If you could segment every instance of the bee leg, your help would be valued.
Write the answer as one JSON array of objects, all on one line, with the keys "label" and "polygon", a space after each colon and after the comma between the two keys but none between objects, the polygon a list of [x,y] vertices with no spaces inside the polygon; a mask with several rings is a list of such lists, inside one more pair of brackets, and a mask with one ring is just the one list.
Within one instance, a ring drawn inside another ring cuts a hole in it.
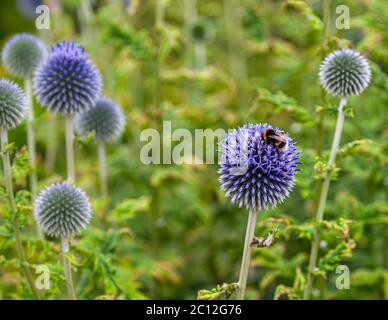
[{"label": "bee leg", "polygon": [[280,158],[280,154],[279,149],[280,148],[276,147],[276,151],[277,151],[278,158]]}]

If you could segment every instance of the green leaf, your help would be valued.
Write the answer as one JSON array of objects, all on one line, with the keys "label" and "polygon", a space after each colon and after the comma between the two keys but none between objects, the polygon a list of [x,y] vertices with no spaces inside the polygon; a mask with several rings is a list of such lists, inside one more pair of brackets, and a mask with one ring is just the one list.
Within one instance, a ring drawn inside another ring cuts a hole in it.
[{"label": "green leaf", "polygon": [[352,252],[355,247],[355,242],[351,239],[340,243],[333,249],[328,251],[319,261],[318,267],[314,272],[315,275],[320,275],[326,277],[327,272],[335,270],[338,265],[344,257],[348,257],[352,255]]},{"label": "green leaf", "polygon": [[26,147],[25,146],[17,152],[15,157],[14,158],[12,166],[12,173],[14,180],[18,183],[22,182],[27,176],[31,171],[31,167],[29,163],[29,157],[28,152]]},{"label": "green leaf", "polygon": [[200,300],[214,300],[219,298],[223,295],[225,295],[226,299],[229,299],[232,294],[238,289],[238,285],[237,283],[227,284],[229,283],[225,283],[221,285],[218,285],[214,288],[210,290],[199,290],[198,292],[197,299]]},{"label": "green leaf", "polygon": [[262,88],[257,90],[257,95],[253,106],[250,111],[250,113],[254,113],[257,111],[263,112],[264,107],[273,114],[288,113],[297,121],[302,123],[306,126],[310,126],[314,125],[316,121],[306,108],[299,105],[295,99],[286,95],[282,92],[273,93],[266,89]]},{"label": "green leaf", "polygon": [[148,211],[150,207],[151,201],[150,197],[146,196],[141,196],[143,197],[136,198],[126,199],[118,204],[113,210],[114,214],[122,219],[132,218],[137,214],[135,213]]}]

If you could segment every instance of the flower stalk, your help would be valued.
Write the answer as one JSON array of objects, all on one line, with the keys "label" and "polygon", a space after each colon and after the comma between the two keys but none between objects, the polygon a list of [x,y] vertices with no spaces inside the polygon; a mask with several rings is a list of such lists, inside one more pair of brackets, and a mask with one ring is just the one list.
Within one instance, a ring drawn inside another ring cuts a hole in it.
[{"label": "flower stalk", "polygon": [[68,114],[67,116],[66,114],[66,147],[67,169],[67,177],[69,182],[71,183],[75,183],[75,173],[74,152],[74,137],[73,120],[72,115]]},{"label": "flower stalk", "polygon": [[47,145],[47,149],[45,161],[45,169],[48,174],[52,173],[54,169],[56,160],[58,145],[57,141],[58,137],[58,119],[57,114],[53,113],[48,115],[50,116],[49,120],[49,125],[50,137],[48,138]]},{"label": "flower stalk", "polygon": [[61,247],[62,257],[64,268],[65,278],[67,287],[68,297],[69,300],[76,300],[76,297],[75,293],[73,280],[72,276],[70,263],[67,257],[66,256],[69,252],[69,245],[67,237],[62,237],[61,240]]},{"label": "flower stalk", "polygon": [[[155,27],[155,88],[154,86],[155,91],[155,95],[154,100],[155,108],[159,111],[161,96],[161,84],[162,86],[161,75],[162,60],[161,49],[161,41],[162,29],[165,23],[164,19],[165,15],[165,5],[163,0],[156,0]],[[158,119],[160,116],[158,113],[157,115]]]},{"label": "flower stalk", "polygon": [[[38,188],[37,170],[36,157],[36,144],[35,140],[34,117],[34,110],[32,90],[32,80],[30,77],[26,77],[24,81],[24,85],[27,102],[28,113],[27,120],[27,143],[29,159],[30,169],[30,189],[32,201],[34,201],[37,194]],[[42,240],[44,236],[37,226],[37,233]]]},{"label": "flower stalk", "polygon": [[346,105],[347,101],[346,97],[342,97],[339,104],[337,120],[335,132],[333,139],[328,163],[327,170],[325,174],[321,189],[317,212],[316,213],[316,220],[317,226],[315,231],[311,249],[310,256],[307,281],[304,294],[304,299],[309,299],[311,294],[312,285],[313,279],[313,273],[316,267],[317,260],[318,256],[320,237],[320,229],[319,231],[320,224],[323,220],[325,207],[330,184],[330,170],[335,164],[336,156],[338,152],[341,137],[345,115],[344,112],[344,106]]},{"label": "flower stalk", "polygon": [[[319,117],[317,125],[317,133],[316,152],[316,156],[321,157],[325,139],[324,134],[325,111],[322,107],[319,113]],[[330,12],[331,4],[331,0],[324,0],[323,17],[322,46],[326,46],[326,42],[330,34],[330,25],[331,17]],[[320,192],[321,194],[321,181],[317,180],[315,185],[315,189],[314,210],[318,209],[317,208]],[[324,88],[321,88],[321,101],[322,105],[326,105],[326,92]],[[324,56],[321,57],[324,58]]]},{"label": "flower stalk", "polygon": [[[223,0],[225,23],[228,45],[229,69],[237,84],[239,93],[237,102],[241,108],[245,106],[249,103],[249,93],[247,89],[247,77],[248,71],[245,53],[244,52],[244,35],[242,23],[242,1],[236,0]],[[233,20],[233,24],[229,22]]]},{"label": "flower stalk", "polygon": [[105,145],[103,142],[99,142],[98,145],[98,155],[99,163],[100,183],[102,198],[107,199],[108,195],[107,177],[106,158],[106,154]]},{"label": "flower stalk", "polygon": [[244,300],[246,290],[247,282],[249,271],[251,256],[251,245],[254,238],[254,234],[257,216],[256,210],[250,209],[249,212],[245,238],[244,247],[241,265],[238,287],[237,300]]},{"label": "flower stalk", "polygon": [[[184,29],[185,35],[187,39],[190,39],[191,35],[191,30],[193,23],[197,18],[197,0],[185,0],[183,1],[184,5]],[[192,41],[188,41],[186,44],[185,59],[185,64],[186,68],[191,69],[193,66],[193,45]]]},{"label": "flower stalk", "polygon": [[7,190],[8,200],[11,211],[11,216],[14,235],[16,243],[17,251],[20,263],[22,267],[22,271],[25,277],[33,295],[34,299],[39,299],[39,295],[35,287],[33,279],[31,273],[29,269],[29,264],[26,258],[24,251],[18,222],[17,211],[14,195],[12,177],[10,160],[9,151],[7,150],[8,140],[8,135],[7,130],[1,128],[0,130],[1,150],[6,190]]},{"label": "flower stalk", "polygon": [[68,300],[75,300],[76,298],[71,270],[71,263],[68,255],[69,251],[69,238],[74,236],[87,226],[90,221],[92,211],[89,199],[84,191],[76,187],[69,182],[51,184],[38,195],[35,201],[34,212],[34,217],[41,230],[47,235],[61,240],[61,254],[67,288]]},{"label": "flower stalk", "polygon": [[27,121],[27,141],[29,157],[29,161],[31,169],[30,176],[30,188],[33,200],[37,193],[37,175],[36,168],[37,170],[36,161],[36,148],[35,144],[34,121],[34,111],[32,93],[32,81],[30,77],[26,77],[24,81],[25,92],[27,99],[28,114]]}]

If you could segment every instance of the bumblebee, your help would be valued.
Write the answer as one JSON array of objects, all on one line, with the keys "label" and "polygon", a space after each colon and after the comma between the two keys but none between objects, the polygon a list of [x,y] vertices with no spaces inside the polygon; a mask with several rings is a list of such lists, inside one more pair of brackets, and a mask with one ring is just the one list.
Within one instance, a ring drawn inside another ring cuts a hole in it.
[{"label": "bumblebee", "polygon": [[266,129],[262,134],[262,138],[268,145],[272,145],[276,148],[278,156],[280,156],[280,151],[286,151],[288,147],[288,137],[284,135],[280,134],[276,132],[272,129]]}]

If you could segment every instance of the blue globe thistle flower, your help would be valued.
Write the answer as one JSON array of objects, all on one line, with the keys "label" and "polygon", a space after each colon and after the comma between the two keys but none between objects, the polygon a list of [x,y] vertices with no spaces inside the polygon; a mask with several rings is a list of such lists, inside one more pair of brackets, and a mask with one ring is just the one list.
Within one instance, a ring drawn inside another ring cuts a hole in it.
[{"label": "blue globe thistle flower", "polygon": [[344,97],[359,94],[367,88],[371,79],[371,71],[367,61],[363,55],[350,49],[340,49],[329,54],[320,65],[319,76],[320,83],[331,95]]},{"label": "blue globe thistle flower", "polygon": [[91,218],[91,206],[88,198],[84,191],[77,187],[73,186],[66,182],[52,184],[41,192],[35,200],[34,215],[36,221],[40,229],[47,235],[55,237],[67,237],[78,233],[87,226]]},{"label": "blue globe thistle flower", "polygon": [[0,78],[0,128],[7,130],[14,128],[22,122],[25,117],[27,113],[27,101],[24,93],[20,87],[16,84],[6,79]]},{"label": "blue globe thistle flower", "polygon": [[30,19],[34,18],[36,15],[36,9],[38,6],[43,4],[43,1],[41,0],[17,0],[17,7],[19,11],[25,18]]},{"label": "blue globe thistle flower", "polygon": [[46,54],[46,48],[42,41],[32,35],[24,33],[20,33],[10,38],[5,45],[2,52],[2,59],[3,63],[12,75],[22,78],[31,77],[37,68],[44,59]]},{"label": "blue globe thistle flower", "polygon": [[[236,129],[231,130],[220,144],[220,169],[219,169],[221,188],[226,191],[226,196],[231,198],[232,203],[238,203],[239,207],[244,207],[254,210],[264,210],[270,207],[274,207],[279,203],[283,202],[288,196],[294,185],[294,178],[299,162],[299,153],[296,148],[294,141],[285,134],[279,128],[274,128],[268,124],[249,124]],[[287,142],[281,150],[264,138],[263,134],[266,130],[270,130],[284,138]]]},{"label": "blue globe thistle flower", "polygon": [[121,108],[116,103],[104,97],[97,101],[94,107],[77,115],[76,120],[76,129],[80,135],[84,135],[90,132],[95,132],[95,137],[97,142],[108,142],[113,140],[120,135],[124,127],[124,116]]},{"label": "blue globe thistle flower", "polygon": [[64,41],[58,43],[50,49],[47,59],[37,70],[34,80],[35,93],[40,104],[47,106],[48,111],[58,112],[64,114],[74,114],[87,109],[93,106],[100,95],[102,84],[100,73],[92,62],[87,58],[87,54],[81,46],[72,41]]}]

